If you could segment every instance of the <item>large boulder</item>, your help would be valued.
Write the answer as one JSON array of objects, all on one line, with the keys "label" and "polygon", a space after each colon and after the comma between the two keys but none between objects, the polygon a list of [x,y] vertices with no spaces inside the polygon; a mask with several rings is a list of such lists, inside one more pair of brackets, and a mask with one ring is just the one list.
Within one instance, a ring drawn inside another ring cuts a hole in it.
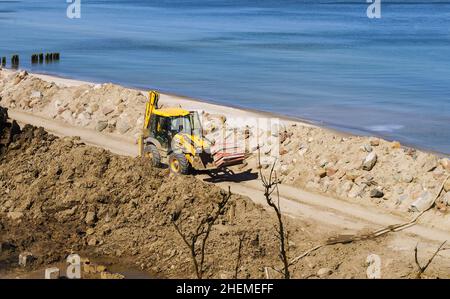
[{"label": "large boulder", "polygon": [[450,192],[450,178],[448,178],[444,184],[444,189],[446,192]]},{"label": "large boulder", "polygon": [[122,117],[118,119],[116,125],[117,130],[120,134],[124,134],[130,130],[132,126],[131,125],[129,121],[124,117]]},{"label": "large boulder", "polygon": [[363,162],[362,166],[363,170],[370,171],[375,165],[377,161],[377,154],[374,152],[370,152],[366,157]]},{"label": "large boulder", "polygon": [[96,129],[98,132],[102,132],[104,130],[108,127],[108,121],[98,121],[97,126],[96,124]]},{"label": "large boulder", "polygon": [[448,192],[444,195],[443,200],[443,202],[448,206],[450,206],[450,192]]},{"label": "large boulder", "polygon": [[439,160],[439,162],[444,169],[450,172],[450,159],[447,158],[443,158]]},{"label": "large boulder", "polygon": [[411,205],[410,210],[414,212],[422,212],[429,208],[431,204],[432,204],[434,199],[432,195],[429,191],[424,191]]}]

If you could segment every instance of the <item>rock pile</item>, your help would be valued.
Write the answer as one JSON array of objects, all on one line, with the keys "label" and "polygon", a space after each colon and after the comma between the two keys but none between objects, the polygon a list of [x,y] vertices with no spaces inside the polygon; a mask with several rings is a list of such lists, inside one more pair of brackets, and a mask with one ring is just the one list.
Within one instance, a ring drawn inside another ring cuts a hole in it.
[{"label": "rock pile", "polygon": [[[257,129],[249,119],[238,122],[224,115],[216,115],[200,110],[207,138],[213,141],[237,142],[238,146],[253,154],[253,158],[249,158],[246,164],[248,168],[255,168],[257,164],[257,154],[278,156],[278,174],[284,183],[314,191],[326,193],[347,200],[361,200],[390,209],[397,209],[404,212],[413,210],[411,205],[426,193],[435,194],[444,179],[450,172],[450,160],[446,157],[442,157],[410,148],[402,147],[399,142],[392,142],[372,137],[345,136],[329,130],[297,123],[284,122],[267,129]],[[38,79],[24,72],[8,73],[0,72],[0,103],[9,107],[60,120],[72,125],[89,128],[105,133],[114,133],[124,135],[136,140],[140,133],[143,122],[144,109],[147,98],[142,92],[111,84],[89,85],[74,87],[64,87]],[[276,139],[276,144],[266,140],[268,136]],[[438,202],[445,203],[447,195],[440,198]],[[439,209],[446,210],[448,205],[442,204]]]}]

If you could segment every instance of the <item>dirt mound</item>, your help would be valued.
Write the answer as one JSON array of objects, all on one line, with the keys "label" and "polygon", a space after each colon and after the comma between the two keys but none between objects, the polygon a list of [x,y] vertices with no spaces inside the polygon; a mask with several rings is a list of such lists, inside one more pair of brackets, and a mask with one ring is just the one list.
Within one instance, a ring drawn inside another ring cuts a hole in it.
[{"label": "dirt mound", "polygon": [[[211,212],[222,197],[220,189],[191,177],[173,177],[168,175],[168,171],[155,169],[145,160],[120,157],[104,150],[87,146],[72,138],[59,139],[38,128],[27,125],[6,144],[0,158],[0,239],[4,253],[9,252],[0,262],[7,267],[16,265],[18,254],[23,251],[32,252],[35,257],[34,267],[42,266],[62,259],[70,253],[87,251],[91,254],[129,259],[143,269],[155,272],[162,276],[177,277],[190,277],[193,273],[189,255],[169,218],[176,210],[180,215],[183,230],[188,232],[198,225],[198,221]],[[221,277],[233,270],[240,231],[245,230],[249,238],[248,246],[240,276],[259,277],[263,275],[259,268],[276,260],[276,241],[272,231],[272,224],[264,220],[270,216],[260,217],[267,212],[246,199],[233,195],[230,204],[215,227],[208,245],[207,276]]]},{"label": "dirt mound", "polygon": [[[146,160],[121,157],[104,150],[84,145],[76,138],[60,139],[49,134],[45,130],[27,125],[11,134],[12,122],[7,121],[7,111],[0,108],[2,135],[4,141],[0,155],[0,274],[17,271],[19,253],[30,252],[33,258],[27,269],[33,270],[64,261],[67,255],[74,252],[93,258],[110,258],[140,269],[159,277],[195,277],[189,253],[182,240],[171,223],[171,215],[176,212],[184,232],[193,232],[200,222],[216,208],[216,203],[222,199],[221,189],[191,177],[170,177],[167,170],[153,169]],[[238,278],[264,278],[265,267],[280,266],[278,255],[278,241],[275,235],[275,219],[272,214],[243,197],[233,195],[225,210],[214,226],[206,250],[206,271],[204,277],[233,278],[239,246],[239,237],[245,232]],[[383,277],[406,277],[414,275],[414,261],[410,251],[405,252],[388,237],[353,244],[329,246],[305,258],[291,268],[292,277],[298,278],[315,277],[366,277],[365,261],[368,254],[375,252],[381,256],[388,266],[383,267]],[[284,219],[289,232],[288,243],[289,254],[291,258],[335,234],[332,229],[295,219]],[[430,269],[437,275],[445,275],[447,267],[444,263],[441,269]],[[269,271],[272,277],[280,277],[275,271]]]},{"label": "dirt mound", "polygon": [[2,107],[0,107],[0,154],[2,154],[6,147],[12,142],[15,135],[20,134],[20,128],[17,123],[18,122],[12,121],[13,122],[8,122],[8,116],[7,109]]}]

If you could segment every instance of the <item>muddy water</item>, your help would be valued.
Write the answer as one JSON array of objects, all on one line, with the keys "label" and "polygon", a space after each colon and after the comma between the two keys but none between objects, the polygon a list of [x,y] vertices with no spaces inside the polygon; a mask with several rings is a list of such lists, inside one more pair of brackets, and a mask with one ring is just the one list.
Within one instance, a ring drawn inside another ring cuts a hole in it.
[{"label": "muddy water", "polygon": [[[158,277],[151,273],[143,271],[134,266],[131,266],[116,259],[106,258],[96,258],[94,259],[89,259],[92,264],[103,265],[106,267],[108,272],[122,274],[127,279],[150,279]],[[48,268],[55,267],[59,268],[61,277],[66,275],[67,264],[64,262],[61,262],[53,264],[38,269],[29,271],[29,270],[21,268],[17,268],[1,271],[0,272],[0,279],[45,279],[45,269]],[[87,274],[83,272],[83,265],[81,271],[81,279],[100,279],[100,274]]]}]

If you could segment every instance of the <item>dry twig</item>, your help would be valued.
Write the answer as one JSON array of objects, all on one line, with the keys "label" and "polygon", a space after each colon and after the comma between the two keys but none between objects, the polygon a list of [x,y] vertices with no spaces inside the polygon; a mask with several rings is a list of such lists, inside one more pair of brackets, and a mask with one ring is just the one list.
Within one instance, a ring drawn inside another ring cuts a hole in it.
[{"label": "dry twig", "polygon": [[418,260],[418,244],[416,245],[415,250],[415,262],[418,268],[418,273],[417,271],[416,278],[418,279],[422,278],[423,273],[424,273],[437,255],[440,251],[448,250],[442,247],[446,244],[446,241],[444,241],[437,249],[425,265],[426,266],[421,266]]},{"label": "dry twig", "polygon": [[239,270],[241,263],[241,258],[243,243],[245,239],[245,232],[243,232],[239,237],[239,241],[238,252],[235,269],[234,275],[234,279],[237,279],[239,271]]},{"label": "dry twig", "polygon": [[291,260],[289,265],[293,265],[303,258],[307,256],[313,252],[322,248],[329,245],[342,244],[352,243],[352,242],[365,240],[372,239],[379,237],[391,232],[395,232],[403,230],[417,224],[418,219],[425,213],[431,209],[435,204],[437,200],[440,196],[444,189],[445,182],[450,178],[450,175],[444,179],[442,184],[436,196],[431,204],[424,210],[417,215],[411,220],[403,223],[391,225],[367,234],[355,235],[345,235],[330,239],[325,242],[305,251],[305,252]]},{"label": "dry twig", "polygon": [[[283,264],[283,269],[282,273],[285,279],[290,279],[289,264],[286,249],[286,235],[281,212],[280,205],[280,201],[279,190],[278,186],[280,183],[275,170],[276,161],[273,163],[268,177],[264,176],[262,172],[260,153],[260,150],[258,150],[259,173],[264,189],[264,195],[266,199],[267,204],[275,211],[278,221],[277,236],[280,244],[279,257]],[[274,202],[272,195],[276,191],[277,198],[277,203]]]},{"label": "dry twig", "polygon": [[[226,205],[231,197],[231,192],[230,187],[228,193],[221,193],[222,199],[218,204],[217,210],[213,214],[208,215],[201,220],[194,233],[189,235],[183,232],[180,224],[176,223],[182,213],[176,213],[172,214],[171,220],[175,228],[175,229],[189,249],[191,257],[194,267],[196,275],[198,279],[202,279],[204,273],[205,251],[207,242],[212,228],[214,224],[220,215],[224,213]],[[200,241],[200,248],[197,248],[197,242]],[[198,259],[198,251],[200,251],[200,256]]]}]

